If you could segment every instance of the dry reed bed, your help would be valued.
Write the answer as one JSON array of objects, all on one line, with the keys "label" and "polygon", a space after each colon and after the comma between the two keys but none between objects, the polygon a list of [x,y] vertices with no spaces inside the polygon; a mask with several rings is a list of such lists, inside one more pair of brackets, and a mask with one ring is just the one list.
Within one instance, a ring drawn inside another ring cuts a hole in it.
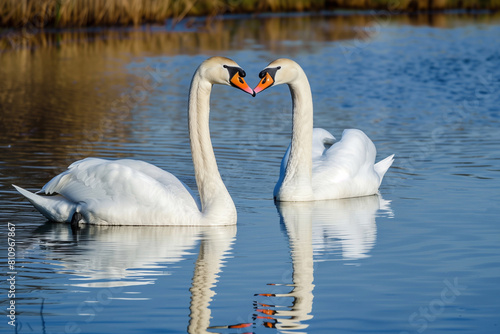
[{"label": "dry reed bed", "polygon": [[357,9],[384,9],[390,12],[453,9],[489,9],[496,10],[500,9],[500,0],[2,0],[0,4],[0,26],[17,28],[68,27],[130,25],[137,25],[145,23],[160,23],[169,18],[179,20],[189,15],[200,15],[213,16],[218,14],[233,13],[302,11],[326,9],[352,8]]}]

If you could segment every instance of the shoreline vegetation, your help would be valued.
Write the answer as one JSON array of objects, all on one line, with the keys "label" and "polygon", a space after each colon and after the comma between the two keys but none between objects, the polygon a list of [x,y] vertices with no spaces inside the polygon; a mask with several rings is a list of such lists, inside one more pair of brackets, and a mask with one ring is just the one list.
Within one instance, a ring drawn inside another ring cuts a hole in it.
[{"label": "shoreline vegetation", "polygon": [[138,26],[144,24],[164,24],[166,20],[171,19],[174,23],[190,16],[200,16],[213,17],[226,14],[242,14],[272,12],[295,12],[345,10],[377,10],[392,14],[459,9],[466,10],[488,10],[495,11],[500,10],[500,0],[36,0],[5,0],[0,2],[0,27],[4,28],[21,29],[32,27],[39,29],[48,28],[64,28],[110,26]]},{"label": "shoreline vegetation", "polygon": [[[97,0],[5,0],[0,2],[0,56],[3,52],[15,50],[32,50],[37,48],[58,47],[87,41],[110,40],[126,38],[144,38],[154,32],[176,31],[168,37],[175,40],[182,33],[202,32],[214,36],[214,41],[232,30],[239,20],[234,18],[244,17],[250,35],[244,38],[260,38],[263,33],[267,34],[267,39],[274,37],[293,38],[309,33],[308,40],[327,35],[330,40],[343,39],[342,28],[346,23],[349,27],[360,27],[353,38],[369,39],[370,31],[390,22],[399,22],[405,24],[444,27],[454,26],[458,17],[463,22],[473,21],[485,23],[498,22],[500,15],[500,0],[426,0],[332,0],[265,0],[257,2],[253,0]],[[331,27],[304,27],[300,24],[315,21],[319,16],[327,19]],[[171,47],[182,45],[171,41],[166,43]],[[308,19],[294,20],[300,16]],[[249,9],[251,4],[255,5],[254,10]],[[296,27],[306,30],[297,32]]]}]

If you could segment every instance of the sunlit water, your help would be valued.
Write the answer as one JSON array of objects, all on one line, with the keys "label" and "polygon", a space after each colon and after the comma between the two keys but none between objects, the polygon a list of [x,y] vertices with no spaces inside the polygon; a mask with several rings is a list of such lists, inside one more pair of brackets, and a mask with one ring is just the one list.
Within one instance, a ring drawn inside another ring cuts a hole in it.
[{"label": "sunlit water", "polygon": [[[94,35],[63,34],[59,47],[39,47],[32,51],[21,49],[0,54],[0,94],[1,122],[0,147],[1,255],[3,272],[7,274],[7,222],[15,224],[16,258],[15,307],[18,333],[172,333],[184,332],[254,333],[373,333],[498,333],[500,324],[500,245],[499,241],[500,185],[500,25],[488,16],[441,16],[407,19],[403,17],[304,17],[245,19],[213,23],[212,29],[202,33],[153,31],[112,32]],[[179,227],[85,227],[74,236],[66,225],[49,223],[9,186],[13,183],[35,191],[73,161],[89,156],[112,158],[129,157],[145,160],[170,171],[195,189],[186,125],[187,92],[191,76],[201,61],[212,54],[233,57],[247,72],[250,86],[257,84],[257,73],[273,59],[284,56],[298,60],[310,78],[315,106],[314,125],[327,129],[339,139],[343,128],[361,128],[377,144],[377,161],[395,152],[396,161],[385,177],[379,196],[324,202],[274,205],[272,196],[281,158],[290,140],[291,102],[287,87],[274,87],[254,98],[229,87],[215,86],[212,97],[211,133],[221,173],[238,209],[238,227],[217,228]],[[3,279],[1,310],[7,315],[9,283]],[[6,316],[1,317],[0,332],[16,332]]]}]

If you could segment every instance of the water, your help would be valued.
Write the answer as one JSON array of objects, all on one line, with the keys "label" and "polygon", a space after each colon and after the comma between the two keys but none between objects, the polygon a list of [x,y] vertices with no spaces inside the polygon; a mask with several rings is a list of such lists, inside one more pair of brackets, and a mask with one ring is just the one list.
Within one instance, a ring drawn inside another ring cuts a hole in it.
[{"label": "water", "polygon": [[[15,224],[16,256],[15,302],[17,333],[204,333],[301,333],[447,333],[498,333],[500,309],[499,199],[500,121],[500,26],[497,18],[487,15],[449,15],[427,17],[311,16],[244,18],[214,22],[210,30],[167,33],[161,28],[128,31],[76,32],[50,34],[32,51],[21,49],[0,53],[0,96],[1,120],[0,143],[1,259],[3,273],[7,274],[7,223]],[[301,64],[309,77],[315,104],[314,122],[339,138],[343,128],[361,128],[377,144],[377,161],[395,152],[396,161],[385,177],[378,196],[327,202],[274,205],[271,193],[278,176],[280,160],[290,140],[291,104],[288,88],[277,86],[253,98],[228,87],[215,86],[212,97],[211,133],[221,173],[238,209],[238,227],[221,228],[137,227],[85,227],[75,236],[66,225],[49,223],[9,186],[13,183],[35,191],[74,160],[90,156],[111,158],[128,157],[145,160],[170,171],[195,189],[186,125],[187,90],[193,71],[209,55],[228,55],[246,69],[250,86],[256,85],[259,71],[276,57],[291,57]],[[9,283],[3,279],[0,332],[13,333],[7,315]]]}]

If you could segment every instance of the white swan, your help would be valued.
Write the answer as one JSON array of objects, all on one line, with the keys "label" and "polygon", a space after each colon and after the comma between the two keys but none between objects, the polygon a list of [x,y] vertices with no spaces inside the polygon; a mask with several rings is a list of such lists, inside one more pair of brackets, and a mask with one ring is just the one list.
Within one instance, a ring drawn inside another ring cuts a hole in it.
[{"label": "white swan", "polygon": [[325,145],[334,143],[335,138],[326,130],[317,128],[313,129],[313,105],[311,92],[308,80],[302,68],[295,62],[289,59],[277,59],[269,64],[258,76],[262,79],[254,90],[255,94],[273,85],[288,84],[293,99],[293,115],[292,138],[290,146],[282,161],[280,176],[279,180],[274,190],[274,198],[279,201],[303,201],[337,199],[363,196],[376,194],[384,175],[393,162],[394,154],[375,164],[376,149],[373,143],[362,131],[354,129],[344,130],[341,140],[327,149]]},{"label": "white swan", "polygon": [[233,86],[253,95],[253,91],[244,80],[245,73],[238,64],[227,58],[213,57],[204,61],[195,72],[192,79],[189,96],[188,119],[192,155],[201,204],[201,211],[189,188],[172,174],[145,162],[134,160],[109,160],[90,158],[78,161],[69,166],[68,170],[53,178],[38,192],[54,196],[41,196],[13,185],[23,195],[48,219],[57,222],[77,222],[81,220],[88,224],[109,225],[231,225],[236,223],[236,208],[220,176],[210,137],[209,126],[209,109],[211,88],[215,84]]}]

